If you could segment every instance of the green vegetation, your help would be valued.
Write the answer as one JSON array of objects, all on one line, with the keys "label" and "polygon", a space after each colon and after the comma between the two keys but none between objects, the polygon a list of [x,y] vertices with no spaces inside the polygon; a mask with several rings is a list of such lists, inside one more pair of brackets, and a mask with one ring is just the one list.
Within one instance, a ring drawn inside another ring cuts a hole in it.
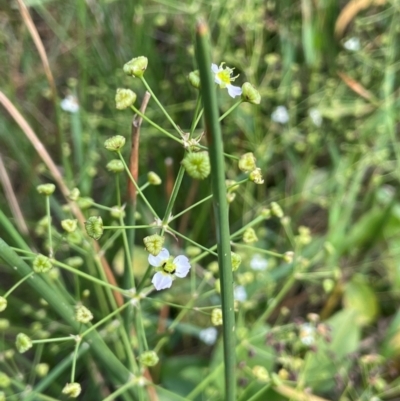
[{"label": "green vegetation", "polygon": [[[364,401],[395,400],[400,398],[400,274],[398,248],[400,220],[399,173],[400,169],[398,77],[400,0],[310,0],[154,1],[14,0],[0,3],[0,107],[0,400],[115,400]],[[202,17],[209,27],[210,42],[197,23]],[[232,99],[232,86],[243,87],[243,94]],[[209,85],[217,77],[226,85]],[[224,149],[218,147],[220,130]]]}]

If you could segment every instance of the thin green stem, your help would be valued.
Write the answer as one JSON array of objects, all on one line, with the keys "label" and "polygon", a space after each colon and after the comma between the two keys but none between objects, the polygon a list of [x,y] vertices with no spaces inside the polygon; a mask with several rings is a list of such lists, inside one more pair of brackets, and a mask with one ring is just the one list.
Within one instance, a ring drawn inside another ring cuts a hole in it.
[{"label": "thin green stem", "polygon": [[183,143],[182,139],[177,138],[177,137],[170,133],[166,130],[162,128],[162,127],[155,123],[144,114],[142,113],[136,108],[135,108],[132,104],[131,109],[144,120],[147,122],[159,131],[167,136],[171,139],[181,144]]},{"label": "thin green stem", "polygon": [[127,226],[122,225],[118,226],[103,226],[103,229],[134,229],[151,228],[158,228],[157,226],[153,225],[139,225]]},{"label": "thin green stem", "polygon": [[157,214],[154,210],[145,196],[138,186],[131,173],[125,161],[120,152],[117,152],[120,159],[124,165],[126,171],[131,181],[135,187],[140,196],[156,219],[158,219],[158,215]]},{"label": "thin green stem", "polygon": [[[257,216],[254,220],[250,222],[240,229],[238,230],[234,233],[230,235],[229,239],[231,240],[236,237],[242,234],[246,229],[254,226],[258,224],[266,218],[262,216]],[[208,256],[209,252],[204,252],[199,255],[191,259],[190,261],[192,264],[197,262],[204,258],[204,257]],[[213,251],[217,248],[218,244],[215,245],[209,248],[209,250]]]},{"label": "thin green stem", "polygon": [[115,391],[111,394],[102,400],[103,401],[111,401],[115,400],[118,396],[122,394],[126,391],[131,387],[136,385],[137,384],[133,381],[131,380],[129,381],[120,387]]},{"label": "thin green stem", "polygon": [[220,122],[225,118],[232,112],[241,104],[243,103],[243,100],[241,98],[240,100],[230,107],[223,115],[218,118],[219,122]]},{"label": "thin green stem", "polygon": [[38,344],[49,343],[58,342],[71,341],[76,339],[72,336],[68,336],[66,337],[52,338],[36,340],[32,340],[32,344]]},{"label": "thin green stem", "polygon": [[96,283],[103,286],[126,295],[127,291],[118,287],[96,278],[77,269],[71,267],[61,262],[57,261],[54,260],[53,263],[63,269],[80,276],[88,280]]},{"label": "thin green stem", "polygon": [[250,245],[232,242],[231,241],[231,245],[237,247],[246,249],[253,250],[259,253],[263,253],[268,255],[280,258],[284,258],[284,256],[286,255],[275,252],[263,249],[256,247]]},{"label": "thin green stem", "polygon": [[112,312],[102,319],[95,324],[94,324],[86,330],[81,334],[80,333],[81,338],[83,338],[93,330],[97,329],[97,328],[116,315],[122,311],[128,306],[130,305],[130,301],[128,301],[120,307]]},{"label": "thin green stem", "polygon": [[206,252],[207,252],[215,256],[219,256],[214,252],[194,241],[182,234],[177,231],[176,231],[169,227],[168,230],[188,242],[189,242],[199,248]]},{"label": "thin green stem", "polygon": [[26,276],[21,279],[13,286],[4,294],[4,298],[6,298],[17,288],[25,281],[31,277],[36,273],[32,271],[31,273],[30,273]]},{"label": "thin green stem", "polygon": [[176,124],[162,105],[143,76],[140,79],[145,86],[148,91],[152,96],[152,97],[164,114],[169,121],[175,129],[180,136],[182,132],[182,131]]},{"label": "thin green stem", "polygon": [[80,339],[76,341],[76,343],[75,348],[73,356],[71,374],[71,382],[72,384],[75,380],[75,375],[77,358],[79,347],[81,343],[81,339]]},{"label": "thin green stem", "polygon": [[48,225],[48,230],[49,250],[49,257],[52,258],[53,256],[53,248],[52,237],[51,226],[51,222],[50,203],[50,197],[48,196],[46,196],[46,213]]},{"label": "thin green stem", "polygon": [[147,182],[141,186],[140,189],[142,191],[143,191],[148,187],[151,185],[149,184],[151,183]]}]

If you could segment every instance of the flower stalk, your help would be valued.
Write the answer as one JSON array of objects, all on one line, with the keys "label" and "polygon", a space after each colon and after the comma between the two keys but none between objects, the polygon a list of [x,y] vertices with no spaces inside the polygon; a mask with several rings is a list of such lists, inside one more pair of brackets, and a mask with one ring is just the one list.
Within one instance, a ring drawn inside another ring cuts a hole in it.
[{"label": "flower stalk", "polygon": [[225,400],[230,401],[236,400],[236,376],[235,372],[236,358],[235,352],[231,352],[235,349],[235,326],[233,282],[231,259],[228,206],[226,196],[225,173],[222,136],[219,122],[217,98],[212,74],[208,33],[208,28],[204,21],[199,21],[197,25],[196,40],[196,53],[201,82],[201,93],[203,101],[207,141],[208,141],[212,174],[212,185],[215,217],[218,242],[218,255],[221,285],[221,290],[223,317],[223,332],[225,376]]}]

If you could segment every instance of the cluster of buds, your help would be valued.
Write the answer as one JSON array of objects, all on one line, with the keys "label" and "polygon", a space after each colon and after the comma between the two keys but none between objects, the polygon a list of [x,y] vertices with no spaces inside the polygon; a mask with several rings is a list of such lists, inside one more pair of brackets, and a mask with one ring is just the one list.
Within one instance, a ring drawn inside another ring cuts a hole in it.
[{"label": "cluster of buds", "polygon": [[251,182],[252,181],[256,184],[263,184],[264,182],[261,171],[261,169],[256,166],[256,159],[253,153],[249,152],[244,154],[240,157],[238,165],[240,170],[244,172],[249,174],[249,178]]}]

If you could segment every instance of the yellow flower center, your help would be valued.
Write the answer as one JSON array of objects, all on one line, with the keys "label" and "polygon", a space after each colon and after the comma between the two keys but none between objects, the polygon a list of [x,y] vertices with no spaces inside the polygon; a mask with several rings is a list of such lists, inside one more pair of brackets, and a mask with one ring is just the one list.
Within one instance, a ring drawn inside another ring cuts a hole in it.
[{"label": "yellow flower center", "polygon": [[163,262],[161,268],[162,266],[163,271],[169,274],[173,274],[175,272],[176,268],[175,264],[173,263],[172,259],[169,259]]},{"label": "yellow flower center", "polygon": [[222,68],[225,63],[221,63],[219,67],[220,71],[216,73],[216,75],[221,81],[220,88],[224,88],[236,79],[239,75],[232,77],[233,71],[233,69],[228,67]]}]

